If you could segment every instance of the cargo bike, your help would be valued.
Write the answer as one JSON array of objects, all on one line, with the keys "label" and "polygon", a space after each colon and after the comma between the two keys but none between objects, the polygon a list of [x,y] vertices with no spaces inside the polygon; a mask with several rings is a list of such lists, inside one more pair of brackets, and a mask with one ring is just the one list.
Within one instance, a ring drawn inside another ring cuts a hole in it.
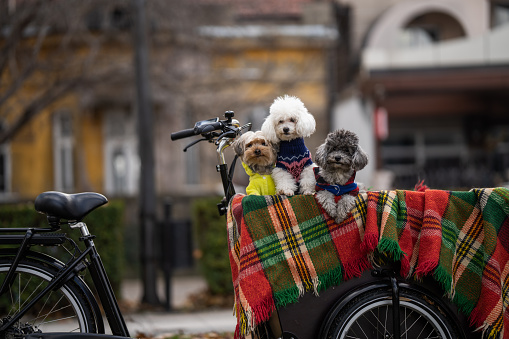
[{"label": "cargo bike", "polygon": [[[218,166],[225,193],[224,199],[218,204],[219,212],[227,215],[230,260],[236,299],[235,312],[238,322],[236,333],[238,337],[312,339],[319,338],[477,338],[502,335],[505,310],[509,301],[502,267],[498,267],[498,296],[486,307],[482,299],[489,289],[484,282],[490,270],[485,258],[493,253],[494,265],[505,265],[507,259],[492,248],[490,253],[477,251],[481,232],[490,233],[482,228],[490,221],[482,216],[482,201],[491,200],[484,207],[502,215],[493,223],[501,234],[505,232],[507,221],[507,190],[503,189],[450,192],[432,190],[428,192],[370,192],[357,200],[357,215],[350,218],[350,223],[358,226],[361,233],[359,247],[347,247],[346,252],[362,251],[363,241],[374,234],[367,234],[375,229],[375,242],[367,253],[368,260],[352,262],[361,266],[346,272],[348,253],[339,259],[343,272],[339,273],[329,266],[324,279],[320,280],[319,269],[312,264],[325,243],[336,242],[336,246],[328,247],[328,253],[341,250],[343,239],[332,234],[347,233],[348,223],[337,225],[326,216],[303,212],[316,204],[312,196],[250,196],[236,195],[232,182],[236,157],[229,170],[223,152],[248,125],[241,126],[233,117],[233,112],[225,112],[225,121],[217,118],[198,122],[193,128],[171,134],[174,140],[200,135],[201,139],[192,142],[209,141],[217,146]],[[431,240],[426,236],[443,227],[443,233],[452,232],[456,248],[448,248],[454,258],[442,258],[437,256],[447,253],[447,234]],[[329,233],[320,239],[308,224],[321,217],[321,234]],[[392,227],[392,233],[400,233],[395,248],[390,249],[390,237],[386,235]],[[477,262],[469,266],[468,256],[484,257],[485,263]],[[497,309],[497,320],[489,320],[487,314]],[[500,247],[500,237],[493,231],[491,237]],[[469,211],[464,218],[455,215],[454,208],[459,216],[462,208]],[[298,287],[285,285],[288,280],[301,283]],[[477,227],[469,226],[473,217],[477,220]],[[477,279],[469,279],[473,272],[479,273]],[[473,320],[464,314],[474,314],[478,317]],[[394,211],[394,206],[406,212],[403,219],[401,210]],[[446,204],[452,211],[443,211]],[[420,245],[419,254],[412,254]],[[420,218],[419,224],[411,218]],[[294,246],[286,237],[292,237]],[[461,251],[468,253],[460,258]],[[280,223],[278,229],[273,223]]]}]

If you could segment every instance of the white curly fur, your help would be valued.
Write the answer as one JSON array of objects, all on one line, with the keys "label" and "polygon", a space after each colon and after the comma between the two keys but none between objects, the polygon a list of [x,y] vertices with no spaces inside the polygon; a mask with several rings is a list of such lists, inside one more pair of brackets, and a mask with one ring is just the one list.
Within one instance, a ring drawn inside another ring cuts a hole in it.
[{"label": "white curly fur", "polygon": [[[294,126],[294,136],[292,139],[299,137],[308,137],[315,132],[316,123],[314,118],[308,111],[301,100],[294,96],[285,95],[285,96],[276,98],[269,110],[269,115],[265,120],[261,128],[262,131],[267,138],[273,143],[277,143],[281,140],[286,140],[281,138],[284,126],[290,127],[292,124],[291,119],[295,119]],[[283,124],[279,123],[283,120]]]},{"label": "white curly fur", "polygon": [[[269,110],[269,114],[262,125],[261,130],[268,140],[277,145],[281,141],[287,141],[303,137],[308,137],[315,132],[316,124],[314,117],[310,114],[301,100],[294,96],[285,95],[281,97],[276,98]],[[276,193],[290,196],[295,194],[297,190],[297,184],[291,174],[280,168],[274,168],[272,175],[273,179],[276,185]],[[311,165],[302,170],[300,182],[300,193],[310,195],[314,194],[314,176]]]}]

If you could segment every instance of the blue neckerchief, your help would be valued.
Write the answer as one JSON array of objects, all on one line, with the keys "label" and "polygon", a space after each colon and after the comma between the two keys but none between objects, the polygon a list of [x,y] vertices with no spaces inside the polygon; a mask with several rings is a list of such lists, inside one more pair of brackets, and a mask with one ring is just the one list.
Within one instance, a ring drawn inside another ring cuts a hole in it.
[{"label": "blue neckerchief", "polygon": [[346,194],[356,189],[357,189],[357,182],[356,184],[355,182],[347,185],[334,185],[315,183],[317,184],[315,185],[324,190],[326,190],[332,193],[337,196]]}]

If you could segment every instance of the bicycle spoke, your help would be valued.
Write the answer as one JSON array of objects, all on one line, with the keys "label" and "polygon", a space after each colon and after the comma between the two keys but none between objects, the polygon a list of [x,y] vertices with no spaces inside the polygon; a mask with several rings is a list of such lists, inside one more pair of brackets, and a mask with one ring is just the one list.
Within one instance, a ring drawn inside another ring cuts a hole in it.
[{"label": "bicycle spoke", "polygon": [[[371,309],[370,312],[373,316],[375,318],[376,322],[375,324],[369,320],[365,314],[363,316],[369,323],[372,327],[374,329],[380,334],[382,335],[382,339],[387,331],[387,329],[385,326],[378,318]],[[382,332],[376,324],[377,323],[380,324],[382,327],[383,331]]]},{"label": "bicycle spoke", "polygon": [[[420,337],[423,332],[427,326],[424,326],[419,333],[416,338],[417,339],[422,338]],[[430,336],[428,334],[428,336],[426,338]]]},{"label": "bicycle spoke", "polygon": [[[378,316],[374,314],[373,310],[370,310],[371,315],[372,314],[376,321],[378,323],[382,326],[385,331],[386,329],[386,325],[385,325],[380,321]],[[370,321],[370,324],[374,327],[378,327],[376,326],[372,323]],[[365,315],[362,316],[366,317]],[[368,321],[369,323],[369,320]]]},{"label": "bicycle spoke", "polygon": [[420,314],[419,317],[412,323],[410,327],[406,328],[406,331],[404,332],[405,336],[406,334],[418,321],[418,320],[422,318],[422,317]]},{"label": "bicycle spoke", "polygon": [[[41,311],[42,313],[46,306],[46,305],[50,299],[50,298],[53,293],[54,292],[50,292],[50,293],[45,300],[44,303],[38,313],[36,318],[34,319],[38,319],[41,315]],[[35,320],[34,321],[35,323]]]},{"label": "bicycle spoke", "polygon": [[366,339],[369,339],[369,336],[364,332],[363,328],[359,325],[358,326],[359,328],[364,335]]},{"label": "bicycle spoke", "polygon": [[[424,339],[437,339],[441,338],[441,336],[437,334],[435,329],[433,328],[432,328],[430,333],[426,336],[425,335]],[[420,332],[422,333],[426,327]],[[435,336],[430,336],[433,334],[435,334]],[[420,337],[420,334],[419,335]]]},{"label": "bicycle spoke", "polygon": [[[71,305],[67,305],[55,310],[51,310],[45,314],[32,319],[28,322],[35,324],[37,320],[42,319],[37,326],[38,326],[44,323],[49,323],[54,321],[56,320],[52,320],[46,321],[46,319],[50,314],[54,314],[60,311],[67,309],[71,307]],[[60,318],[62,319],[66,319],[70,317],[63,317],[65,318]]]},{"label": "bicycle spoke", "polygon": [[[26,304],[31,298],[39,289],[44,282],[45,281],[41,281],[38,286],[36,286],[28,297],[21,304],[21,299],[23,294],[28,287],[31,281],[32,281],[32,276],[24,286],[22,292],[21,289],[21,277],[19,277],[18,280],[18,294],[19,292],[18,301],[18,307],[17,311],[20,311],[22,307],[24,307]],[[13,312],[16,312],[15,308]]]},{"label": "bicycle spoke", "polygon": [[62,295],[59,300],[55,303],[51,310],[49,311],[41,322],[42,323],[44,323],[47,317],[54,312],[55,307],[57,307],[57,306],[64,297],[63,295]]},{"label": "bicycle spoke", "polygon": [[[404,319],[403,324],[404,322],[404,327],[406,330],[407,326],[407,309],[408,311],[407,307],[404,307]],[[408,339],[408,336],[406,331],[405,334],[406,339]]]},{"label": "bicycle spoke", "polygon": [[74,315],[72,316],[64,317],[52,320],[46,321],[43,322],[38,325],[53,323],[54,322],[55,322],[68,319],[76,318],[76,316]]},{"label": "bicycle spoke", "polygon": [[386,306],[385,318],[384,329],[387,329],[388,311],[388,306]]}]

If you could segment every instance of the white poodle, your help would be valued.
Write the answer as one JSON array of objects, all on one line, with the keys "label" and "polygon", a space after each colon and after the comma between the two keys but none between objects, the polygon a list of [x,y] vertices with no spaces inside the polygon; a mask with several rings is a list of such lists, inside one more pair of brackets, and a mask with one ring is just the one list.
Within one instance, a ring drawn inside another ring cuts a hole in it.
[{"label": "white poodle", "polygon": [[314,194],[315,184],[315,180],[313,170],[314,165],[309,151],[304,142],[304,137],[309,137],[315,130],[316,123],[314,118],[308,111],[300,99],[296,97],[285,95],[286,96],[276,98],[270,108],[269,114],[262,125],[261,130],[266,137],[278,148],[278,155],[276,165],[272,172],[272,177],[276,186],[276,194],[288,195],[289,196],[299,193],[309,195]]}]

